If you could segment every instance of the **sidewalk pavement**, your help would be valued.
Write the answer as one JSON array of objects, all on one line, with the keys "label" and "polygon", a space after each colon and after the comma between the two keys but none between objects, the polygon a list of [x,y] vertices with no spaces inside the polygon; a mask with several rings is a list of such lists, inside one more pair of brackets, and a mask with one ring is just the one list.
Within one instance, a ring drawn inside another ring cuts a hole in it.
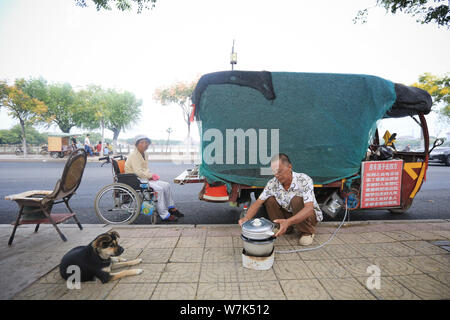
[{"label": "sidewalk pavement", "polygon": [[[54,159],[47,155],[37,155],[33,154],[26,157],[9,154],[0,154],[0,162],[12,162],[10,161],[19,162],[67,162],[68,157]],[[160,154],[153,154],[149,153],[149,161],[166,162],[172,162],[180,164],[200,163],[200,159],[198,155],[190,157],[188,156],[176,154],[166,154],[168,155]],[[99,156],[87,156],[87,162],[99,162]],[[128,156],[126,153],[124,156]]]},{"label": "sidewalk pavement", "polygon": [[[259,299],[450,299],[450,220],[419,220],[413,221],[386,221],[350,222],[343,226],[332,241],[321,249],[298,253],[276,254],[273,268],[266,271],[249,270],[242,267],[242,244],[239,225],[140,225],[122,226],[88,225],[81,232],[76,225],[64,224],[60,225],[68,239],[66,243],[62,242],[52,226],[44,225],[35,235],[33,226],[19,226],[13,245],[8,247],[7,242],[12,226],[0,224],[0,299],[174,299],[217,299],[222,300]],[[129,268],[140,268],[144,270],[142,274],[125,278],[105,284],[98,281],[81,283],[81,289],[67,289],[66,283],[61,278],[57,267],[62,256],[73,247],[88,244],[97,235],[111,229],[118,231],[120,235],[119,243],[125,248],[124,257],[129,259],[142,258],[142,264]],[[333,222],[320,223],[312,247],[328,240],[338,224]],[[290,234],[278,238],[275,243],[276,250],[298,249],[298,235]],[[369,276],[377,276],[368,267],[374,265],[380,269],[380,288],[369,289],[366,284]]]}]

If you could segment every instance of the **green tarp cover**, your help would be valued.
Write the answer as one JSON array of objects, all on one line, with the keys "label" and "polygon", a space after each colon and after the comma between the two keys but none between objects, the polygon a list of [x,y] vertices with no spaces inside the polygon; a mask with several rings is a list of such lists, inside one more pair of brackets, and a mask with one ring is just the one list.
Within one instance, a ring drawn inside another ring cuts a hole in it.
[{"label": "green tarp cover", "polygon": [[[266,99],[261,92],[250,87],[231,84],[210,84],[202,93],[197,107],[197,119],[200,131],[202,160],[199,171],[210,183],[221,181],[227,183],[229,187],[231,182],[246,185],[263,187],[272,176],[265,173],[261,174],[261,167],[270,168],[267,158],[274,153],[270,143],[275,142],[277,128],[279,138],[278,151],[287,154],[291,160],[294,171],[305,173],[312,177],[315,184],[325,184],[348,177],[358,172],[376,128],[376,121],[382,118],[396,100],[396,96],[393,82],[370,75],[272,72],[272,83],[276,98],[272,100]],[[247,134],[244,145],[231,135],[241,130]],[[234,141],[234,155],[229,152],[232,148],[231,140]],[[249,138],[256,133],[257,143]],[[262,147],[267,146],[267,153]],[[255,149],[257,154],[255,163]]]}]

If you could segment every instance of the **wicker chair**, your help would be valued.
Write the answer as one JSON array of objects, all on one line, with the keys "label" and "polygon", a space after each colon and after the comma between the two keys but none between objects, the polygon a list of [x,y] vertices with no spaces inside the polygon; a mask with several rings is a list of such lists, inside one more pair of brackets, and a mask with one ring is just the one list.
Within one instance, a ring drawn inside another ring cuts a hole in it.
[{"label": "wicker chair", "polygon": [[[53,191],[45,190],[34,190],[12,195],[6,196],[5,199],[15,201],[19,207],[18,215],[11,235],[8,244],[11,245],[13,241],[17,227],[22,224],[36,224],[35,232],[37,232],[40,224],[52,224],[63,241],[68,241],[57,225],[73,217],[81,231],[83,229],[75,214],[68,204],[69,200],[75,193],[81,182],[87,159],[87,155],[84,149],[78,149],[72,152],[66,163],[61,179],[58,180]],[[64,203],[70,213],[58,214],[51,214],[53,204]]]}]

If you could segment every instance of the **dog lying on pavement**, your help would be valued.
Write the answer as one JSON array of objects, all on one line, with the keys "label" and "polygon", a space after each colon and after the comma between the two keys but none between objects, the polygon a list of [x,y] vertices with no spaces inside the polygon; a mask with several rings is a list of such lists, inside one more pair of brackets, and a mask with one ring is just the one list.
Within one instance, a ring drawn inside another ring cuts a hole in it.
[{"label": "dog lying on pavement", "polygon": [[128,266],[138,265],[143,259],[136,259],[129,261],[123,258],[117,257],[122,254],[124,250],[118,243],[119,234],[115,231],[110,231],[96,237],[88,246],[79,246],[72,249],[63,256],[60,265],[60,273],[63,279],[67,280],[72,273],[67,273],[67,267],[75,265],[79,267],[81,273],[80,282],[93,281],[95,277],[99,279],[103,283],[116,280],[127,276],[138,275],[142,273],[143,269],[131,269],[122,271],[115,273],[111,273],[111,269]]}]

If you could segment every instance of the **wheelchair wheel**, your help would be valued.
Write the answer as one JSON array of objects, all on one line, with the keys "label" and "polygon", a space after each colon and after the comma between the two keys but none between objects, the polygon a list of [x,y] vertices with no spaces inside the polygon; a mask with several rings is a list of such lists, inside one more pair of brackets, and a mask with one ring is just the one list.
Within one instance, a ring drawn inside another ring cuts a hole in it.
[{"label": "wheelchair wheel", "polygon": [[130,224],[134,222],[140,213],[142,200],[136,191],[128,185],[120,183],[114,183],[104,187],[97,193],[94,204],[96,215],[100,221],[106,224]]}]

